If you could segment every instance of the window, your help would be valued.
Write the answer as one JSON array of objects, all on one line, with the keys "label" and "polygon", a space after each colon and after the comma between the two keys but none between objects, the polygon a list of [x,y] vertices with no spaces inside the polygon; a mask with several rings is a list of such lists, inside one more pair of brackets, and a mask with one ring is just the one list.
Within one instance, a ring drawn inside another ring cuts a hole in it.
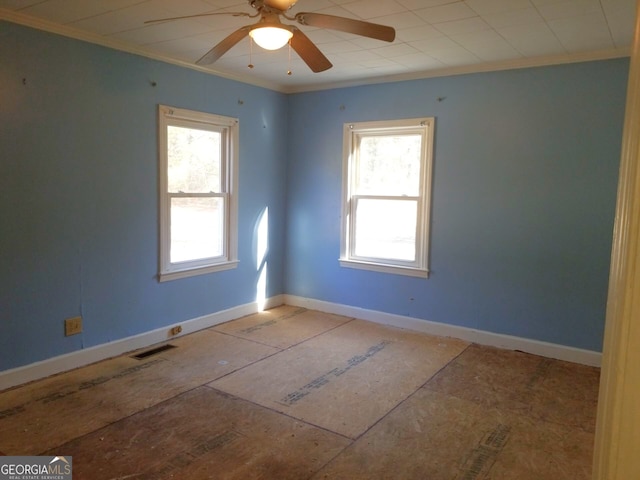
[{"label": "window", "polygon": [[164,281],[233,268],[237,265],[237,189],[238,167],[238,119],[174,108],[160,105],[159,110],[160,215],[160,281]]},{"label": "window", "polygon": [[430,193],[434,118],[344,124],[343,216],[341,255],[340,262],[342,266],[422,277],[428,277],[429,204]]}]

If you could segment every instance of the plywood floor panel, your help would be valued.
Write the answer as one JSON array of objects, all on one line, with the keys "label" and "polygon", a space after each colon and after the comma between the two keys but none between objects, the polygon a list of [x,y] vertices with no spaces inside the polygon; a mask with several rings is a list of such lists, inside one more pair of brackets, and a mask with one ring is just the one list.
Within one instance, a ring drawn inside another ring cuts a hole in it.
[{"label": "plywood floor panel", "polygon": [[0,396],[0,448],[12,455],[36,454],[96,429],[233,371],[279,351],[258,343],[232,338],[209,330],[177,339],[171,343],[179,346],[141,361],[125,356],[97,363],[72,372],[6,392]]},{"label": "plywood floor panel", "polygon": [[213,327],[214,330],[279,348],[284,349],[341,325],[353,319],[347,317],[309,310],[303,308],[288,306],[283,306],[251,315]]},{"label": "plywood floor panel", "polygon": [[502,480],[508,478],[514,478],[520,480],[560,479],[591,480],[591,465],[593,454],[593,434],[586,432],[582,429],[569,427],[551,422],[539,421],[529,417],[514,417],[508,441],[501,452],[496,455],[495,461],[486,476],[486,480]]},{"label": "plywood floor panel", "polygon": [[427,383],[424,387],[481,404],[488,408],[500,408],[543,420],[581,428],[586,431],[594,432],[599,380],[599,369],[518,352],[472,345]]},{"label": "plywood floor panel", "polygon": [[590,460],[592,453],[589,434],[560,425],[537,421],[532,418],[496,409],[488,409],[479,404],[426,389],[421,389],[360,438],[316,475],[312,479],[368,480],[373,479],[418,480],[471,480],[542,479],[555,480],[559,479],[588,480],[590,472]]},{"label": "plywood floor panel", "polygon": [[144,370],[155,368],[160,359],[151,359],[141,362],[125,357],[120,357],[102,362],[0,394],[0,449],[11,455],[36,455],[48,448],[101,427],[117,416],[111,409],[105,409],[103,399],[93,394],[95,388],[102,383],[110,383],[120,375],[127,376],[132,375],[137,377],[144,374]]},{"label": "plywood floor panel", "polygon": [[599,369],[409,331],[292,307],[284,307],[171,340],[177,347],[140,361],[125,355],[0,393],[0,452],[10,455],[56,454],[74,456],[74,479],[287,479],[510,480],[589,479],[599,376]]},{"label": "plywood floor panel", "polygon": [[550,365],[550,360],[525,353],[472,345],[459,356],[429,382],[426,387],[482,404],[487,407],[498,407],[509,404],[509,408],[528,413],[531,409],[529,399],[533,386],[543,378]]},{"label": "plywood floor panel", "polygon": [[594,433],[595,429],[599,386],[599,368],[574,364],[550,359],[551,364],[544,378],[537,384],[531,397],[532,413],[535,417],[547,421],[581,428],[588,432]]},{"label": "plywood floor panel", "polygon": [[352,438],[357,437],[459,354],[469,344],[459,340],[429,336],[355,320],[263,361],[211,383],[213,387]]},{"label": "plywood floor panel", "polygon": [[308,478],[322,466],[349,444],[349,440],[321,429],[316,428],[206,387],[200,387],[51,451],[64,451],[73,456],[75,480],[139,479],[168,479],[172,478],[236,480],[257,479],[295,479]]},{"label": "plywood floor panel", "polygon": [[206,383],[235,371],[257,361],[279,352],[279,349],[271,347],[254,342],[232,337],[210,330],[204,330],[200,332],[175,339],[170,343],[179,347],[162,353],[162,357],[166,358],[170,365],[165,370],[165,375],[169,375],[178,382],[188,382],[188,388]]}]

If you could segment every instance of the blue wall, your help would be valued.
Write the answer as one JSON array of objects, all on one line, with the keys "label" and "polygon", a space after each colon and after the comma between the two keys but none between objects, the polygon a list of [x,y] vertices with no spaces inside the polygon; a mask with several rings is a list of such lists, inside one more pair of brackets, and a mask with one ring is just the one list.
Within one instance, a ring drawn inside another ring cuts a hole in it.
[{"label": "blue wall", "polygon": [[[287,115],[287,98],[282,94],[136,56],[6,23],[0,22],[0,313],[0,371],[255,301],[257,284],[255,225],[266,206],[269,210],[270,249],[268,259],[267,297],[283,293],[283,265],[286,159],[286,137],[282,132],[282,121]],[[158,239],[157,104],[164,104],[240,118],[239,268],[233,270],[163,283],[157,282]],[[64,338],[63,319],[82,314],[84,333]]]},{"label": "blue wall", "polygon": [[[439,78],[299,94],[291,98],[290,116],[287,254],[284,289],[290,294],[445,323],[599,351],[602,343],[612,233],[628,69],[628,59]],[[342,125],[348,122],[436,116],[430,267],[429,280],[339,267],[341,207]]]},{"label": "blue wall", "polygon": [[[256,300],[256,224],[267,206],[269,210],[268,296],[284,293],[595,350],[601,348],[628,60],[619,60],[443,78],[299,94],[290,96],[0,21],[0,371],[126,337]],[[435,115],[436,123],[430,278],[426,280],[339,267],[342,124],[346,122]],[[165,104],[240,118],[239,267],[234,270],[164,283],[157,282],[158,226],[156,105]],[[63,334],[63,318],[83,315],[84,333],[66,338]]]}]

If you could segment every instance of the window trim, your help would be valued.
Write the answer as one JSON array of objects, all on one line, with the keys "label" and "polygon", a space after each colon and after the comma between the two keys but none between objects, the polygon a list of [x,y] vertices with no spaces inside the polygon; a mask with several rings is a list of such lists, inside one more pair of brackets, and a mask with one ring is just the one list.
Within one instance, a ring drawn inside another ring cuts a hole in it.
[{"label": "window trim", "polygon": [[[238,209],[239,134],[239,120],[236,118],[161,105],[158,105],[159,183],[159,267],[158,280],[161,282],[232,269],[237,267]],[[222,192],[198,193],[189,193],[185,194],[168,192],[168,140],[167,130],[169,126],[195,127],[223,133]],[[225,206],[225,234],[223,238],[223,254],[219,256],[182,262],[171,263],[170,258],[171,218],[170,213],[171,199],[183,197],[223,198]]]},{"label": "window trim", "polygon": [[[343,124],[342,214],[341,227],[341,246],[339,262],[342,267],[354,268],[424,278],[429,277],[429,251],[433,156],[433,145],[435,117],[428,117],[385,121],[356,122]],[[376,257],[361,257],[355,255],[355,213],[358,200],[362,198],[401,200],[400,196],[369,195],[353,194],[354,182],[352,171],[356,161],[359,137],[375,134],[393,134],[394,132],[411,134],[418,133],[423,137],[421,156],[424,162],[421,169],[420,188],[420,195],[403,197],[407,200],[418,200],[418,209],[416,227],[416,260],[412,262],[395,259],[383,259]]]}]

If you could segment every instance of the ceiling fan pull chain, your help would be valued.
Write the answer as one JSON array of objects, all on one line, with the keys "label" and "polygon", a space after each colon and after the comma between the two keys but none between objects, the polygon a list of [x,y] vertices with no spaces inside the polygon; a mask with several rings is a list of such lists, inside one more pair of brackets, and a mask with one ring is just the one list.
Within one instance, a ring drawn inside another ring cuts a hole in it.
[{"label": "ceiling fan pull chain", "polygon": [[254,67],[254,65],[252,63],[252,51],[253,43],[253,39],[250,35],[249,39],[250,41],[250,58],[248,66],[249,69],[253,69]]},{"label": "ceiling fan pull chain", "polygon": [[292,51],[291,42],[291,38],[288,42],[288,66],[287,75],[291,76],[292,75],[291,66],[291,49]]}]

